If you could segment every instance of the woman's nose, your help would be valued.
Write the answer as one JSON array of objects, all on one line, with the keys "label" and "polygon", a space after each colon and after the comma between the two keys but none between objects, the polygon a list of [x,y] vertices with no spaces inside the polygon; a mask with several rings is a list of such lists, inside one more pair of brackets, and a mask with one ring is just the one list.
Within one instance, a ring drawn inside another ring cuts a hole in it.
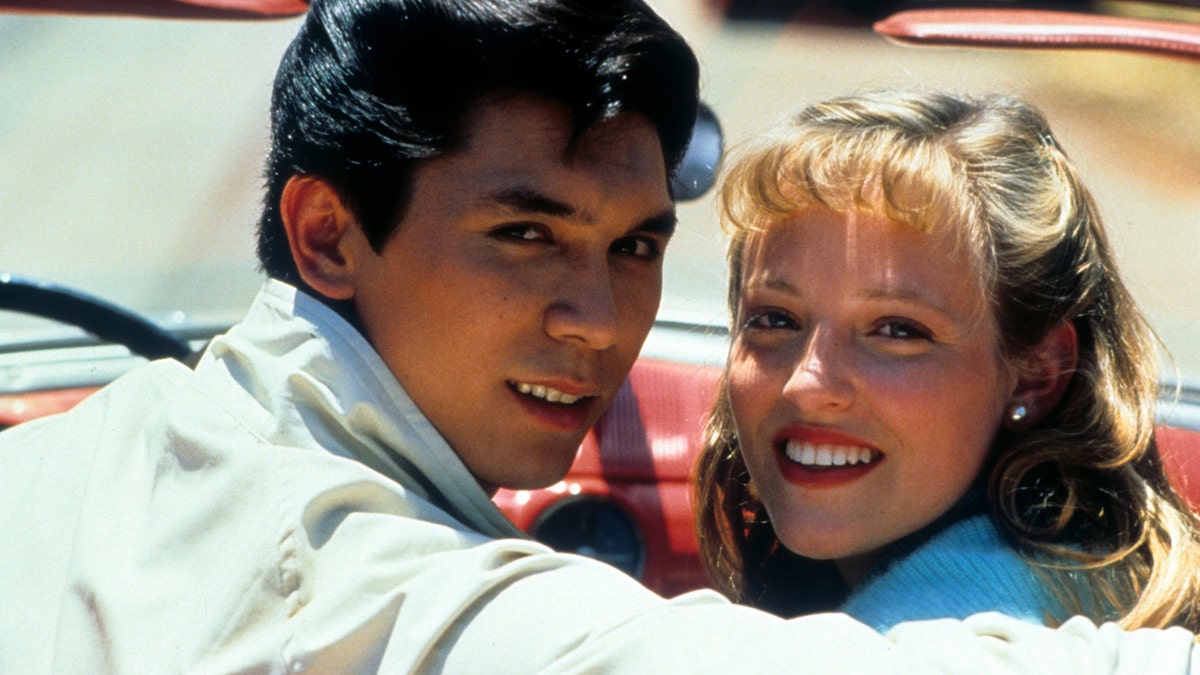
[{"label": "woman's nose", "polygon": [[810,334],[793,366],[792,371],[784,388],[784,396],[792,401],[803,410],[814,412],[837,410],[847,408],[854,399],[854,388],[851,373],[853,366],[851,350],[846,348],[845,341],[828,329],[817,327]]}]

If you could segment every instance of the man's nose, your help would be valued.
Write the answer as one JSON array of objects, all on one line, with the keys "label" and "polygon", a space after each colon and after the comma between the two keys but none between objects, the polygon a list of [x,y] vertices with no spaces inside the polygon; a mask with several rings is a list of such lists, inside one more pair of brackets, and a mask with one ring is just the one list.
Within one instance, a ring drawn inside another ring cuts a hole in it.
[{"label": "man's nose", "polygon": [[558,290],[550,306],[546,310],[544,322],[546,332],[555,339],[576,342],[601,351],[616,344],[619,334],[619,320],[611,273],[606,260],[602,263],[594,262],[578,262],[563,274]]}]

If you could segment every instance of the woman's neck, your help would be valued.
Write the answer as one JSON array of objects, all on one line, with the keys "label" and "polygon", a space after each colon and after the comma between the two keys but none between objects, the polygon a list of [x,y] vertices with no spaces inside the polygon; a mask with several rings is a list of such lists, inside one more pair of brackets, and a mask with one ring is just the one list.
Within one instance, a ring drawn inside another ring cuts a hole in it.
[{"label": "woman's neck", "polygon": [[879,549],[868,552],[834,560],[834,565],[850,590],[853,591],[861,581],[873,567],[881,552]]}]

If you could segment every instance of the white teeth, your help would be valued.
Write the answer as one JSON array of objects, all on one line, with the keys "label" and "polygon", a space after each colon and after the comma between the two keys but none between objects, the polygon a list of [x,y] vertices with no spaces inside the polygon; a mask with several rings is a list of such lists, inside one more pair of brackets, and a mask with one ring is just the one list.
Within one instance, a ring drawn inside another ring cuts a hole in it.
[{"label": "white teeth", "polygon": [[791,440],[786,444],[786,455],[792,461],[802,465],[827,467],[866,464],[871,463],[875,458],[872,450],[863,447],[835,445],[814,445],[813,443]]},{"label": "white teeth", "polygon": [[533,385],[525,383],[515,383],[515,387],[518,392],[548,401],[552,403],[558,403],[569,405],[577,402],[584,397],[571,395],[552,388],[539,385]]},{"label": "white teeth", "polygon": [[817,447],[816,456],[816,465],[821,466],[829,466],[833,464],[833,456],[832,449],[828,446],[821,446]]}]

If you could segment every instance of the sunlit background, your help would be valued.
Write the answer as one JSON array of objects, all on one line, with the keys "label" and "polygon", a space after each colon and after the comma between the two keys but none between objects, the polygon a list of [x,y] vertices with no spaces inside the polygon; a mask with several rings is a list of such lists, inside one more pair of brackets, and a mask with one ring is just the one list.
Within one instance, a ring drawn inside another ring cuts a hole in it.
[{"label": "sunlit background", "polygon": [[[237,320],[261,282],[253,257],[253,228],[258,213],[272,71],[299,19],[247,22],[0,16],[0,271],[66,283],[163,320]],[[1087,177],[1109,222],[1124,273],[1185,373],[1200,379],[1200,268],[1200,64],[1132,54],[911,48],[891,44],[869,31],[870,17],[881,8],[862,4],[843,12],[796,2],[717,2],[713,0],[651,0],[654,6],[688,38],[701,56],[704,97],[718,115],[730,143],[767,126],[798,105],[833,95],[890,86],[942,88],[973,93],[1000,91],[1024,95],[1048,113],[1066,149]],[[680,206],[682,227],[668,254],[663,317],[724,324],[724,240],[708,197]],[[22,332],[27,320],[10,315],[0,318],[0,338]],[[1099,10],[1143,14],[1162,13],[1131,2],[1098,6]]]}]

